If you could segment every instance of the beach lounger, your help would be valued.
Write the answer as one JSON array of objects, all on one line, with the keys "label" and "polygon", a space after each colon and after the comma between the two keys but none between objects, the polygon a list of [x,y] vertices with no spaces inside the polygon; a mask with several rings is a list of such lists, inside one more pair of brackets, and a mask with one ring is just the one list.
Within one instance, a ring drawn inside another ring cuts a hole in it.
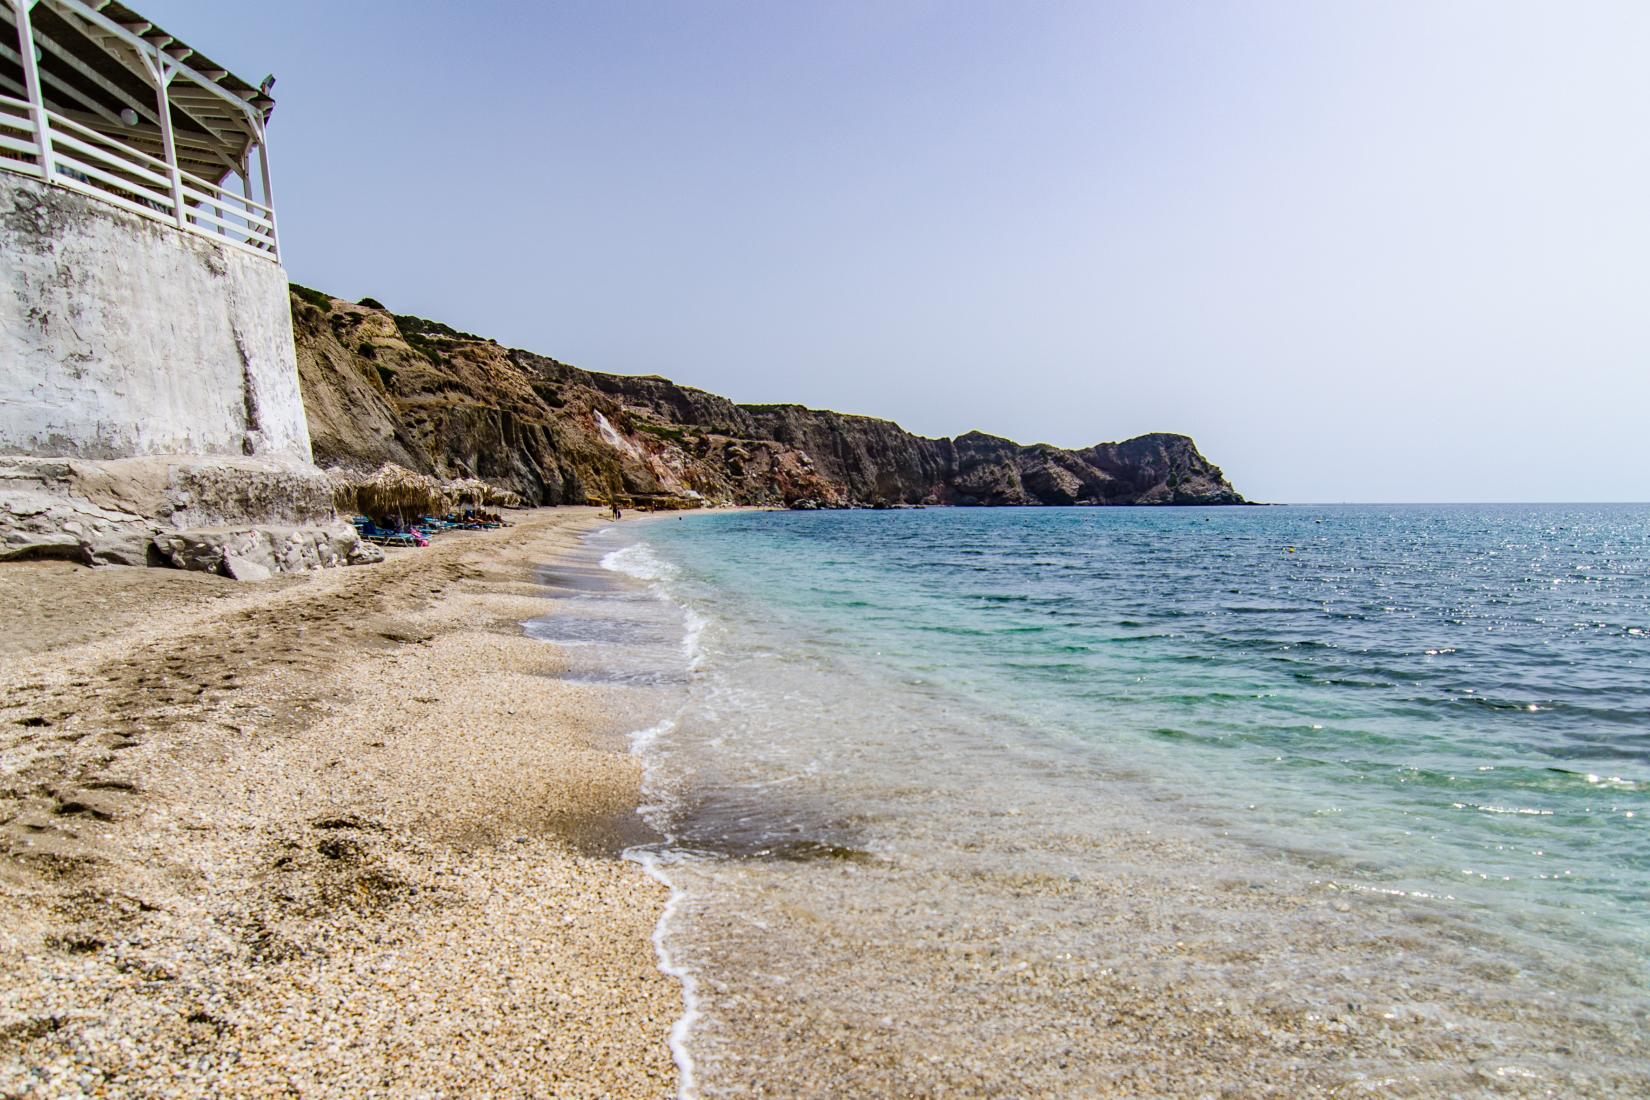
[{"label": "beach lounger", "polygon": [[419,539],[409,532],[400,531],[379,527],[369,519],[366,523],[356,523],[362,538],[380,545],[393,546],[419,546]]}]

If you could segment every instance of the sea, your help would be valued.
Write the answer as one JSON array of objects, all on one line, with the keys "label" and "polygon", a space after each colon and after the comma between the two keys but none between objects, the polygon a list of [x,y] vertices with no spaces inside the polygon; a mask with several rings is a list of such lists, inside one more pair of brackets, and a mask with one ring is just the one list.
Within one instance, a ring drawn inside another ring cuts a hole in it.
[{"label": "sea", "polygon": [[624,697],[630,743],[645,765],[647,804],[626,852],[671,890],[656,938],[661,967],[683,983],[683,1014],[670,1036],[686,1097],[1015,1096],[1650,1096],[1650,505],[1397,505],[1204,508],[938,509],[696,514],[623,521],[590,536],[579,565],[541,579],[565,596],[528,631],[570,648],[570,676],[605,683]]}]

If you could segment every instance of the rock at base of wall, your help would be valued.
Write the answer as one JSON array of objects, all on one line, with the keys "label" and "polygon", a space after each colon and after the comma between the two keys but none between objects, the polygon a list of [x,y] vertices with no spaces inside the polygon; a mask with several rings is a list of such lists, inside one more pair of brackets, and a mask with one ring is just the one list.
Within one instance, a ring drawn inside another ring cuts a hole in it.
[{"label": "rock at base of wall", "polygon": [[216,573],[240,580],[265,580],[277,573],[294,572],[382,561],[384,556],[378,548],[362,542],[354,528],[345,522],[311,527],[262,526],[189,530],[160,534],[153,539],[153,546],[166,563],[178,568]]},{"label": "rock at base of wall", "polygon": [[242,579],[257,579],[275,573],[383,560],[381,552],[362,542],[352,526],[337,521],[326,475],[306,464],[260,459],[178,456],[99,461],[0,455],[0,559],[58,558],[98,565],[156,565],[205,570]]},{"label": "rock at base of wall", "polygon": [[69,462],[45,464],[30,460],[25,464],[0,461],[0,559],[45,558],[81,560],[89,564],[146,565],[151,541],[158,525],[150,518],[119,506],[99,503],[72,489],[73,479]]}]

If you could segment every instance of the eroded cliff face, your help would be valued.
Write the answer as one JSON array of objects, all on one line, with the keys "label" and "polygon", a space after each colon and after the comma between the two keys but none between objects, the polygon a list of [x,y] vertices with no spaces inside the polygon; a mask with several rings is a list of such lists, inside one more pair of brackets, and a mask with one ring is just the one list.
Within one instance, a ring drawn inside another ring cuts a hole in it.
[{"label": "eroded cliff face", "polygon": [[317,463],[367,469],[388,461],[444,477],[478,476],[544,505],[618,499],[672,508],[709,503],[834,507],[921,504],[998,505],[1061,504],[1238,504],[1244,500],[1186,436],[1159,433],[1073,451],[1043,445],[1023,446],[975,431],[951,440],[915,436],[889,421],[786,405],[748,406],[659,378],[597,374],[423,320],[294,288],[292,308],[300,378]]}]

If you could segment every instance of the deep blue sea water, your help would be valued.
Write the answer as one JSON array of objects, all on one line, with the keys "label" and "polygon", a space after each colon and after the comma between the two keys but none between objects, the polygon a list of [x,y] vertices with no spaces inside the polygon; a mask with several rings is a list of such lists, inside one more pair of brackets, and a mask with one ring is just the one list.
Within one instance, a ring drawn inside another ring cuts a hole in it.
[{"label": "deep blue sea water", "polygon": [[[1406,997],[1454,1014],[1451,1043],[1476,1030],[1534,1092],[1576,1082],[1586,1035],[1606,1046],[1644,1031],[1650,900],[1650,506],[1473,505],[1178,509],[1044,509],[720,514],[616,528],[597,539],[611,566],[647,580],[688,622],[681,708],[648,743],[657,819],[685,896],[678,951],[726,994],[706,997],[700,1043],[708,1091],[731,1095],[754,1035],[731,1008],[770,996],[739,990],[739,960],[792,958],[808,974],[807,943],[858,942],[853,951],[820,948],[819,976],[916,1015],[928,1004],[868,962],[911,900],[947,896],[924,921],[936,939],[1011,916],[1015,895],[1045,934],[1011,933],[1029,967],[1077,957],[1131,966],[1120,936],[1204,954],[1177,982],[1240,1002],[1245,986],[1290,988],[1309,1006],[1318,982],[1369,988],[1411,967],[1438,990],[1393,977],[1384,1020],[1404,1021]],[[1035,1050],[1049,1028],[1006,994],[999,1008]],[[1224,898],[1235,880],[1280,896],[1261,917]],[[1330,918],[1361,921],[1357,935],[1317,925],[1278,929],[1324,901]],[[954,1025],[938,1006],[920,1045],[942,1050]],[[793,1031],[829,1016],[806,999],[786,1003]],[[1163,914],[1190,910],[1201,927],[1164,941]],[[1094,932],[1125,896],[1139,928]],[[1113,994],[1073,971],[1071,1006]],[[1570,1026],[1532,1003],[1545,996],[1585,1010]],[[1417,1071],[1415,1094],[1472,1087]],[[779,928],[794,910],[826,923],[805,936]],[[1214,962],[1247,951],[1256,959],[1248,976]],[[799,858],[799,853],[864,853],[877,862]],[[1042,1087],[1078,1088],[1069,1064]],[[1169,978],[1146,966],[1128,988]],[[1570,1039],[1526,1035],[1540,1020]],[[1430,928],[1407,946],[1406,920]],[[1601,1096],[1620,1082],[1588,1079]],[[1062,880],[1094,889],[1078,899]]]}]

